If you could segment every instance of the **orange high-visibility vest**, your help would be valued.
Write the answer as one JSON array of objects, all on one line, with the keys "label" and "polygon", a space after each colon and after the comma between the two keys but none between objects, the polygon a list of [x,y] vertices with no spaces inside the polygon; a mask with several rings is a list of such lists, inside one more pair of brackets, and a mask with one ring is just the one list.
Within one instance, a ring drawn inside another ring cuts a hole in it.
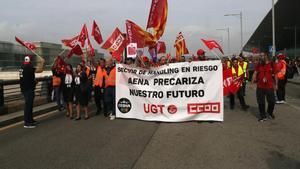
[{"label": "orange high-visibility vest", "polygon": [[90,67],[86,66],[86,70],[85,71],[88,78],[90,74]]},{"label": "orange high-visibility vest", "polygon": [[106,72],[105,79],[105,86],[106,88],[110,86],[113,87],[117,86],[116,85],[116,67],[114,67],[110,72],[110,73],[108,76]]},{"label": "orange high-visibility vest", "polygon": [[278,69],[277,78],[281,80],[285,79],[286,69],[286,64],[285,60],[278,60],[278,67],[277,65]]},{"label": "orange high-visibility vest", "polygon": [[96,76],[93,82],[94,86],[103,87],[102,84],[103,86],[103,78],[105,77],[106,73],[106,71],[99,66],[98,65],[97,70]]},{"label": "orange high-visibility vest", "polygon": [[52,84],[55,88],[56,87],[61,85],[61,78],[57,76],[54,76],[53,74],[52,79]]}]

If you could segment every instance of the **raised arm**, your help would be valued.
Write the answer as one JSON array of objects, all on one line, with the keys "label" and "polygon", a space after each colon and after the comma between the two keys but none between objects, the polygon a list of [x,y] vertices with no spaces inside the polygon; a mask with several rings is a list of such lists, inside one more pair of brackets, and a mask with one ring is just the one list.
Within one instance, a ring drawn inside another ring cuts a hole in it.
[{"label": "raised arm", "polygon": [[44,65],[45,61],[42,57],[38,57],[37,66],[36,65],[35,73],[42,73],[44,69]]}]

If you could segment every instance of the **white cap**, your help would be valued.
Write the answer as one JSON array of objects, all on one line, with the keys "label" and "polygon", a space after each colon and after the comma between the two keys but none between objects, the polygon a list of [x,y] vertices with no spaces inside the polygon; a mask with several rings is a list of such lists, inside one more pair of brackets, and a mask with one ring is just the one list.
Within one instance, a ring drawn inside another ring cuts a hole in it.
[{"label": "white cap", "polygon": [[29,56],[25,56],[24,61],[26,62],[30,62],[30,57]]}]

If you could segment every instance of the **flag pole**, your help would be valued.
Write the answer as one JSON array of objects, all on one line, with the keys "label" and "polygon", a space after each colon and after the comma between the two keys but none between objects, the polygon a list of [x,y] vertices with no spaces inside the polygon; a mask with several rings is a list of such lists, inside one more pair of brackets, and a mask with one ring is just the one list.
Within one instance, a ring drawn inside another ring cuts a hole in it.
[{"label": "flag pole", "polygon": [[31,52],[35,54],[35,55],[41,59],[44,59],[34,51],[32,50],[30,50]]},{"label": "flag pole", "polygon": [[[214,54],[217,58],[221,60],[221,58],[212,50],[208,48],[206,44],[203,45],[208,49],[209,49],[210,52]],[[204,43],[204,42],[203,41],[203,43]]]},{"label": "flag pole", "polygon": [[218,56],[217,53],[216,53],[212,50],[209,51],[214,54],[220,61],[221,59],[222,58]]},{"label": "flag pole", "polygon": [[63,54],[66,50],[65,47],[62,51],[62,52],[59,53],[59,56]]}]

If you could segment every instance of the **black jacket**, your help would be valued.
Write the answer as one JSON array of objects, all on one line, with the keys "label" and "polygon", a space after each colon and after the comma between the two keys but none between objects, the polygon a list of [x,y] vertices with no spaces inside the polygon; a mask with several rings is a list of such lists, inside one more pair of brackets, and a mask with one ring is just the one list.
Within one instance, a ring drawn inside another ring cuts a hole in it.
[{"label": "black jacket", "polygon": [[22,68],[19,70],[20,83],[20,87],[22,92],[30,90],[34,90],[36,85],[35,72],[35,68],[30,64],[24,64],[20,67]]}]

